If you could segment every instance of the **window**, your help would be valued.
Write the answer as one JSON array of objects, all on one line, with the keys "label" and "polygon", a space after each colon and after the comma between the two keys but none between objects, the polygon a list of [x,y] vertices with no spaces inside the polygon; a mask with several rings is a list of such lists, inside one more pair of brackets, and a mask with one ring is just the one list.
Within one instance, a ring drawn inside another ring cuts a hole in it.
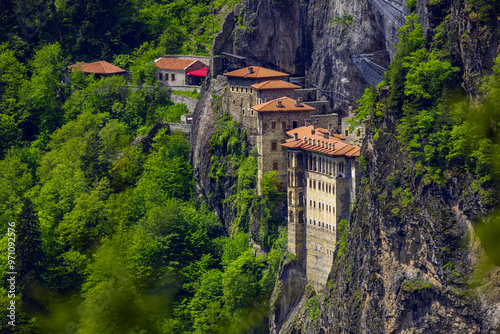
[{"label": "window", "polygon": [[345,164],[342,162],[340,162],[338,166],[339,170],[339,176],[342,176],[343,178],[345,171]]},{"label": "window", "polygon": [[276,151],[277,149],[277,142],[272,142],[271,145],[271,149],[272,151]]},{"label": "window", "polygon": [[301,191],[298,195],[298,200],[299,204],[297,205],[302,206],[304,205],[304,196],[302,192]]},{"label": "window", "polygon": [[161,73],[159,73],[159,79],[160,81],[163,80],[163,74]]},{"label": "window", "polygon": [[252,108],[251,112],[251,116],[255,115],[254,114],[254,110]]},{"label": "window", "polygon": [[175,74],[171,74],[171,81],[175,81],[176,79],[175,78]]},{"label": "window", "polygon": [[245,109],[242,109],[242,114],[244,117],[245,113]]},{"label": "window", "polygon": [[231,92],[234,92],[234,86],[231,86]]},{"label": "window", "polygon": [[361,136],[361,129],[357,129],[356,132],[356,136],[359,137]]},{"label": "window", "polygon": [[294,129],[298,127],[298,121],[294,120],[293,122],[292,120],[292,128]]},{"label": "window", "polygon": [[278,170],[278,162],[273,162],[273,170]]},{"label": "window", "polygon": [[344,131],[344,135],[346,138],[349,134],[349,131],[350,130],[346,129]]},{"label": "window", "polygon": [[297,186],[300,187],[304,187],[303,180],[303,174],[304,173],[301,172],[297,173]]},{"label": "window", "polygon": [[164,80],[167,81],[169,80],[169,74],[167,73],[165,73]]},{"label": "window", "polygon": [[299,223],[302,223],[300,224],[304,223],[304,215],[303,211],[300,211],[299,214]]},{"label": "window", "polygon": [[276,129],[276,121],[272,121],[271,126],[272,129]]},{"label": "window", "polygon": [[286,129],[286,123],[284,120],[282,123],[282,129]]}]

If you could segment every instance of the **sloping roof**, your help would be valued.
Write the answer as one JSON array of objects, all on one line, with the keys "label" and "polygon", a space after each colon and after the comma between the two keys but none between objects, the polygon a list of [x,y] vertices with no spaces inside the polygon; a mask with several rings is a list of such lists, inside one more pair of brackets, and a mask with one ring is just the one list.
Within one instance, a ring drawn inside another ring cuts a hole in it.
[{"label": "sloping roof", "polygon": [[250,66],[248,67],[229,72],[228,72],[223,75],[231,77],[237,77],[251,79],[258,79],[275,78],[288,77],[289,74],[265,68],[258,66]]},{"label": "sloping roof", "polygon": [[102,60],[103,61],[99,61],[91,63],[80,62],[69,66],[73,71],[77,70],[81,71],[85,73],[104,74],[117,74],[126,73],[126,71],[106,61]]},{"label": "sloping roof", "polygon": [[[260,112],[298,112],[305,111],[310,112],[316,109],[303,103],[300,103],[300,106],[297,106],[297,101],[293,99],[286,97],[282,97],[277,99],[260,104],[252,107],[255,111]],[[279,105],[279,101],[281,101],[281,105]]]},{"label": "sloping roof", "polygon": [[[155,62],[155,66],[161,69],[174,70],[184,70],[191,65],[196,62],[200,62],[197,60],[190,59],[174,58],[169,58],[164,57],[157,59]],[[202,66],[205,67],[205,65]]]},{"label": "sloping roof", "polygon": [[251,85],[252,88],[262,91],[263,90],[287,89],[297,89],[301,88],[300,86],[281,80],[270,80]]},{"label": "sloping roof", "polygon": [[327,136],[330,138],[325,138],[325,133],[329,133],[328,130],[321,128],[316,128],[312,135],[313,125],[298,128],[288,131],[286,135],[293,136],[293,132],[298,134],[298,140],[295,140],[293,137],[287,140],[282,146],[291,149],[300,149],[330,156],[337,156],[356,157],[360,155],[360,147],[345,143],[343,139],[337,138],[341,136]]}]

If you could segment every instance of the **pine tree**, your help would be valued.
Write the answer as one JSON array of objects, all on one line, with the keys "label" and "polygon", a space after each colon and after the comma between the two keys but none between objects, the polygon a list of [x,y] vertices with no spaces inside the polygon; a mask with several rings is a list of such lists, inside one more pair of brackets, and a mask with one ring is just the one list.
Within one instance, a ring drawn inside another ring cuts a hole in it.
[{"label": "pine tree", "polygon": [[40,275],[42,267],[43,256],[41,234],[39,221],[33,203],[29,198],[25,198],[22,209],[19,215],[16,230],[17,235],[16,260],[16,268],[19,279],[19,289],[22,291],[24,300],[29,301],[34,297],[33,293],[33,289],[36,283],[40,281]]}]

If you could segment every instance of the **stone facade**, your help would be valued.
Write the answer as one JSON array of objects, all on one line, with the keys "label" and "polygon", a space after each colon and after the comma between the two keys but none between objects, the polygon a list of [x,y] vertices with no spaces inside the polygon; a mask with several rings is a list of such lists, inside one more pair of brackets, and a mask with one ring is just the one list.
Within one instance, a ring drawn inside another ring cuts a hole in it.
[{"label": "stone facade", "polygon": [[350,125],[348,121],[353,117],[354,117],[354,114],[350,114],[350,115],[341,119],[341,135],[345,137],[346,142],[349,143],[356,145],[361,145],[366,133],[365,126],[363,125],[359,125],[355,127],[351,132],[350,129]]},{"label": "stone facade", "polygon": [[155,61],[156,67],[156,78],[163,87],[172,88],[179,86],[192,85],[191,79],[189,75],[187,75],[188,72],[198,70],[207,66],[206,64],[196,59],[190,59],[199,57],[192,57],[182,58],[175,56],[166,56],[160,58]]},{"label": "stone facade", "polygon": [[282,190],[285,191],[287,182],[287,168],[285,150],[281,146],[287,138],[286,131],[292,129],[305,125],[306,120],[310,119],[310,113],[315,110],[309,106],[292,99],[285,97],[252,107],[252,111],[256,118],[256,124],[257,132],[256,139],[258,159],[258,192],[260,195],[260,186],[264,174],[273,171],[277,171],[278,180],[282,186]]},{"label": "stone facade", "polygon": [[[288,250],[294,254],[305,264],[307,281],[317,288],[321,287],[327,280],[332,265],[333,255],[336,244],[336,234],[339,221],[348,218],[350,207],[354,198],[355,173],[353,173],[355,164],[354,159],[359,153],[359,148],[344,144],[338,136],[334,137],[329,130],[309,126],[288,132],[288,134],[294,132],[295,137],[283,145],[286,150],[287,164],[288,226]],[[330,149],[330,144],[338,149]],[[349,152],[344,155],[340,152]]]},{"label": "stone facade", "polygon": [[313,124],[317,124],[317,126],[323,128],[336,132],[339,130],[339,121],[338,114],[336,113],[330,113],[332,114],[322,115],[311,115],[311,123]]}]

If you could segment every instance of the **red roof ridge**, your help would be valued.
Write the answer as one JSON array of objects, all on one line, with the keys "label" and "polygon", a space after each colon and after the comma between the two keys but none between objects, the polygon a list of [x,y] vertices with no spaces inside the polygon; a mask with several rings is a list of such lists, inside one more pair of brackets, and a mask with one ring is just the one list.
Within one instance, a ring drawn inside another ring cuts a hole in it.
[{"label": "red roof ridge", "polygon": [[[345,143],[345,141],[330,134],[328,130],[319,127],[314,129],[316,133],[312,134],[313,125],[296,128],[288,131],[285,133],[292,138],[287,139],[285,143],[281,145],[287,148],[302,149],[332,156],[346,156],[351,157],[360,155],[360,147],[351,144]],[[324,143],[329,144],[335,145],[330,150],[329,145],[325,145]],[[294,140],[294,133],[297,133],[298,139]],[[329,133],[328,138],[325,138],[325,133]],[[314,141],[314,146],[310,141],[310,140]],[[316,144],[321,142],[321,145]]]},{"label": "red roof ridge", "polygon": [[[285,96],[269,101],[251,107],[258,112],[289,111],[306,111],[310,112],[315,110],[315,108],[301,102],[299,107],[297,104],[298,101]],[[281,105],[278,105],[278,101],[281,101]]]}]

